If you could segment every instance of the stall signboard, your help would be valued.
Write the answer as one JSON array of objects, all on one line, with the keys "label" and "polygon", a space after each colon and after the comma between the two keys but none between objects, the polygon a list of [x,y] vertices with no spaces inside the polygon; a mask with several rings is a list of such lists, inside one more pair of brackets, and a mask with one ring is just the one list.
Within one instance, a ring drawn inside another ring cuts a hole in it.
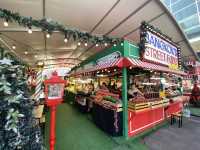
[{"label": "stall signboard", "polygon": [[113,63],[121,57],[121,53],[119,51],[115,51],[117,52],[114,52],[101,58],[96,61],[96,64],[99,66],[106,64],[112,64]]},{"label": "stall signboard", "polygon": [[169,66],[172,69],[177,69],[178,67],[178,59],[179,61],[178,54],[178,49],[177,47],[173,45],[169,42],[165,40],[164,40],[158,36],[153,33],[149,31],[146,31],[146,38],[145,36],[146,41],[145,46],[144,59],[158,63]]}]

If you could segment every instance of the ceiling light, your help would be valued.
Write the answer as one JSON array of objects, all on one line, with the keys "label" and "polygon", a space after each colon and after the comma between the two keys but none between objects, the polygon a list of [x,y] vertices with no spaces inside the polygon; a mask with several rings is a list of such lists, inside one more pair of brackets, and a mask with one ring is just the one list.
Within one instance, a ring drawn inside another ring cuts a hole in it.
[{"label": "ceiling light", "polygon": [[25,51],[24,54],[27,55],[28,53],[29,52]]},{"label": "ceiling light", "polygon": [[68,39],[66,38],[64,38],[64,42],[67,43],[68,41]]},{"label": "ceiling light", "polygon": [[109,44],[106,43],[103,45],[107,46]]},{"label": "ceiling light", "polygon": [[50,34],[48,32],[46,35],[47,38],[50,38]]},{"label": "ceiling light", "polygon": [[7,21],[3,21],[5,22],[3,23],[6,28],[8,26],[8,22]]},{"label": "ceiling light", "polygon": [[88,46],[88,44],[86,43],[83,45]]},{"label": "ceiling light", "polygon": [[98,44],[94,45],[97,47],[100,45]]},{"label": "ceiling light", "polygon": [[31,34],[32,34],[31,26],[30,28],[29,26],[28,33]]},{"label": "ceiling light", "polygon": [[123,46],[123,43],[121,43],[121,46]]},{"label": "ceiling light", "polygon": [[16,46],[14,45],[13,44],[12,49],[16,49]]},{"label": "ceiling light", "polygon": [[[78,46],[82,45],[81,44],[81,42],[78,42]],[[86,44],[87,44],[87,43],[86,42]]]},{"label": "ceiling light", "polygon": [[113,45],[116,47],[116,44]]}]

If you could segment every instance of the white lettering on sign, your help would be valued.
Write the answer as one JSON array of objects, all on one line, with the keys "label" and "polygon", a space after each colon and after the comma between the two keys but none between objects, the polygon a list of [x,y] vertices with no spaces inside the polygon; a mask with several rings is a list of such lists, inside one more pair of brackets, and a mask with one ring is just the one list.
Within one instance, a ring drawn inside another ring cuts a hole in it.
[{"label": "white lettering on sign", "polygon": [[173,64],[178,66],[178,51],[177,47],[176,47],[168,42],[162,39],[155,35],[150,32],[147,31],[147,34],[146,39],[147,43],[145,45],[145,49],[144,58],[148,60],[160,63],[168,66]]},{"label": "white lettering on sign", "polygon": [[121,54],[121,53],[117,51],[117,52],[112,53],[99,59],[96,61],[97,65],[100,65],[109,64],[107,63],[111,64],[115,61],[120,58]]}]

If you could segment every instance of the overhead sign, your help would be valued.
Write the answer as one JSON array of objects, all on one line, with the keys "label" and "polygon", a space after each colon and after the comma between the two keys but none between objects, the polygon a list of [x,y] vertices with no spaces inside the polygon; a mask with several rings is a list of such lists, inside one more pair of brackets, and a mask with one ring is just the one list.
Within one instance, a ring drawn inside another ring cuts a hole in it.
[{"label": "overhead sign", "polygon": [[143,57],[147,60],[153,61],[164,65],[171,66],[177,66],[173,69],[177,69],[178,67],[178,48],[170,43],[162,39],[156,35],[148,31],[147,32],[145,39],[146,39],[145,48],[144,56]]},{"label": "overhead sign", "polygon": [[121,53],[119,51],[115,51],[117,52],[114,52],[97,60],[96,63],[96,64],[100,66],[106,64],[112,64],[113,63],[121,57]]}]

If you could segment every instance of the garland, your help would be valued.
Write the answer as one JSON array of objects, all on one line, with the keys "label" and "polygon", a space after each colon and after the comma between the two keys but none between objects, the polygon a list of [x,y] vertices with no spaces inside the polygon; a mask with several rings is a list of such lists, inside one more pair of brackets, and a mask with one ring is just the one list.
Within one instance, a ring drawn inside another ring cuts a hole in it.
[{"label": "garland", "polygon": [[36,20],[31,17],[26,17],[22,16],[18,13],[14,13],[6,9],[4,9],[0,8],[0,18],[4,19],[7,22],[15,22],[19,24],[21,26],[31,29],[32,26],[39,28],[43,31],[48,33],[51,34],[55,31],[58,31],[64,34],[65,38],[70,39],[71,37],[74,41],[83,42],[89,42],[95,44],[106,44],[104,45],[110,44],[114,45],[122,41],[122,39],[120,38],[113,38],[106,36],[102,35],[104,36],[91,35],[90,33],[81,31],[76,29],[70,29],[62,25],[57,22],[45,18],[40,20]]}]

